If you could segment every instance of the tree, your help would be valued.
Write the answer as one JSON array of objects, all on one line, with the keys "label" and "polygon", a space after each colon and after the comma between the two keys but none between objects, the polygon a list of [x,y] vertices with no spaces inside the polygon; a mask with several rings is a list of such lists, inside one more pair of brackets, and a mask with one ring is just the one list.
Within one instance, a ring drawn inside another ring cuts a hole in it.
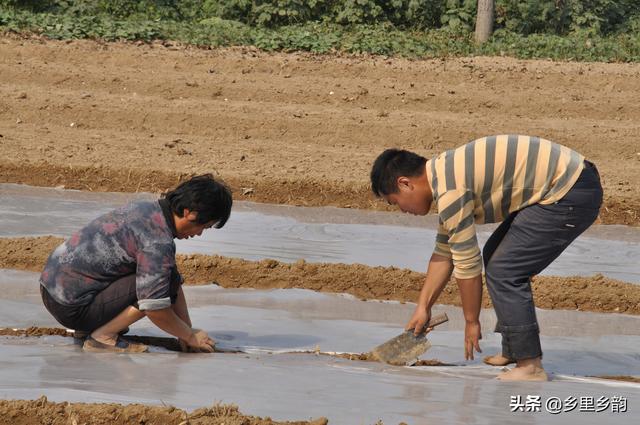
[{"label": "tree", "polygon": [[476,43],[481,44],[489,40],[493,30],[494,12],[494,0],[478,0],[476,23],[475,36]]}]

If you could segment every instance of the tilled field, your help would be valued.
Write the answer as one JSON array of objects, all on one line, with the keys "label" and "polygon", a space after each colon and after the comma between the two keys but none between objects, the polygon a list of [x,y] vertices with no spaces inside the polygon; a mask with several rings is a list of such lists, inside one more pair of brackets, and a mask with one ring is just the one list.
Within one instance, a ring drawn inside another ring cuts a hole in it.
[{"label": "tilled field", "polygon": [[640,133],[640,104],[636,101],[640,90],[640,64],[561,63],[484,57],[418,61],[375,57],[321,57],[308,54],[269,54],[246,48],[214,50],[87,41],[62,42],[4,36],[0,40],[0,181],[98,191],[160,191],[193,173],[214,172],[234,187],[235,197],[265,202],[384,209],[368,192],[368,170],[375,156],[385,148],[395,146],[412,149],[428,157],[481,136],[500,133],[522,133],[542,136],[579,150],[600,167],[606,194],[602,223],[640,224],[640,147],[636,136]]},{"label": "tilled field", "polygon": [[[563,63],[480,57],[416,61],[375,57],[319,56],[308,54],[269,54],[250,48],[207,50],[178,46],[172,43],[136,44],[83,41],[62,42],[4,34],[0,38],[0,181],[94,191],[161,192],[192,174],[212,172],[231,184],[235,198],[270,203],[376,209],[389,208],[371,197],[368,182],[369,167],[379,152],[388,147],[403,147],[429,157],[478,137],[505,132],[538,135],[574,148],[599,165],[606,197],[599,222],[640,226],[640,102],[640,64]],[[363,299],[415,301],[425,275],[405,269],[340,264],[284,263],[272,260],[252,261],[218,256],[180,255],[177,262],[188,284],[215,283],[228,288],[303,288],[317,291],[347,293]],[[53,403],[44,398],[30,401],[0,400],[0,424],[70,423],[275,424],[327,424],[327,418],[297,422],[281,422],[241,414],[235,406],[216,405],[189,413],[172,407],[106,404]],[[640,315],[640,286],[599,276],[588,277],[537,276],[532,284],[537,307]],[[60,237],[0,239],[0,268],[39,271]],[[24,330],[2,329],[1,336],[67,335],[64,329],[35,327]],[[457,286],[451,282],[440,297],[441,303],[459,305]],[[609,376],[637,383],[637,376]],[[492,306],[485,292],[484,307]]]}]

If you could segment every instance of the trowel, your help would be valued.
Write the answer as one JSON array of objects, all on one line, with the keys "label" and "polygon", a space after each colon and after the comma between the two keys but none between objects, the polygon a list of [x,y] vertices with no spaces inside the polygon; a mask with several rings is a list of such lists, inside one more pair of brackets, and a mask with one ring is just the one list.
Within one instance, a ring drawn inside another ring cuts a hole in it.
[{"label": "trowel", "polygon": [[[371,357],[379,361],[394,365],[406,365],[416,359],[430,348],[431,344],[426,337],[426,332],[423,332],[416,337],[413,330],[409,330],[374,348],[371,352]],[[448,321],[448,316],[444,313],[432,317],[427,325],[425,326],[425,330],[431,328]]]}]

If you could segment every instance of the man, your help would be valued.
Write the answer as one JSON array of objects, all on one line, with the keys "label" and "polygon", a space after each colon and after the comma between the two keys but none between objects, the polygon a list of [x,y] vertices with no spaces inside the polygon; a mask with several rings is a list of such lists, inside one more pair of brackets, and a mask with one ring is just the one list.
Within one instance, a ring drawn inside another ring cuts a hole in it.
[{"label": "man", "polygon": [[[474,349],[480,353],[481,331],[479,321],[482,292],[482,273],[483,259],[487,286],[497,317],[496,331],[502,333],[502,354],[485,359],[491,364],[516,363],[516,367],[499,375],[502,380],[548,380],[541,363],[542,353],[530,282],[531,277],[539,273],[558,257],[569,244],[596,220],[602,200],[602,189],[597,169],[580,154],[568,148],[540,138],[520,135],[502,135],[481,138],[429,160],[408,151],[392,149],[384,151],[372,165],[371,180],[373,193],[405,212],[425,216],[434,201],[438,211],[439,223],[434,252],[429,263],[425,282],[420,294],[416,309],[406,327],[418,334],[429,320],[431,309],[453,272],[459,286],[465,322],[465,359],[473,359]],[[486,243],[481,257],[476,235],[475,224],[502,222]]]},{"label": "man", "polygon": [[75,233],[51,254],[40,278],[42,299],[47,310],[64,326],[86,336],[83,346],[86,351],[103,352],[142,352],[147,350],[146,345],[129,343],[118,335],[127,331],[128,326],[146,316],[161,329],[178,338],[184,350],[213,352],[214,342],[203,330],[193,329],[181,284],[182,279],[176,268],[174,239],[185,239],[201,235],[206,228],[222,228],[229,218],[232,205],[232,197],[229,189],[210,175],[201,175],[184,182],[158,200],[133,202],[99,217]]}]

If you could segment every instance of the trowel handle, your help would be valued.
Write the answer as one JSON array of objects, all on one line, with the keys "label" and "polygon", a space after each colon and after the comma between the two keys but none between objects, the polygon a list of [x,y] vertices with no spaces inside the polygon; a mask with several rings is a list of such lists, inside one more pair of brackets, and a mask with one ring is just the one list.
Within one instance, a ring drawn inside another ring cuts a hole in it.
[{"label": "trowel handle", "polygon": [[429,322],[426,326],[426,328],[434,327],[448,321],[448,317],[446,313],[445,313],[440,314],[435,316],[432,316]]}]

